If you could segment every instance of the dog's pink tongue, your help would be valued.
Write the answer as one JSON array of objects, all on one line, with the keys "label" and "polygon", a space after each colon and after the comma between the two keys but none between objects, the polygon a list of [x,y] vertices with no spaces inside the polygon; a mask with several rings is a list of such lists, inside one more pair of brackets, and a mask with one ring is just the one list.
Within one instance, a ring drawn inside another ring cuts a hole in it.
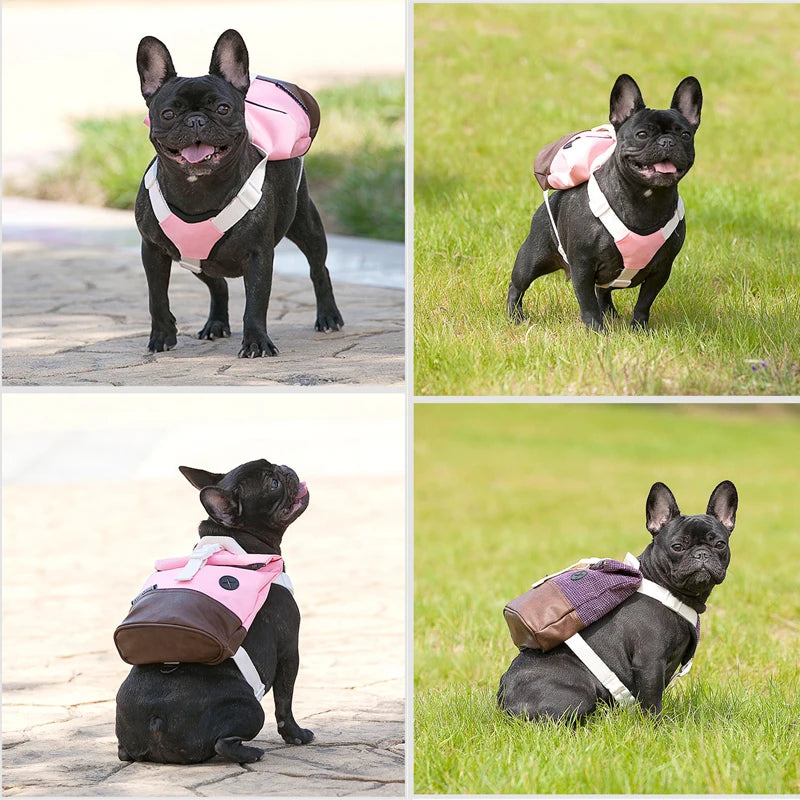
[{"label": "dog's pink tongue", "polygon": [[673,163],[669,161],[663,161],[665,162],[660,162],[653,165],[654,168],[657,172],[667,174],[673,174],[677,172],[677,169]]},{"label": "dog's pink tongue", "polygon": [[201,161],[208,156],[214,154],[214,148],[207,144],[198,143],[185,148],[181,151],[181,155],[190,163],[196,163]]}]

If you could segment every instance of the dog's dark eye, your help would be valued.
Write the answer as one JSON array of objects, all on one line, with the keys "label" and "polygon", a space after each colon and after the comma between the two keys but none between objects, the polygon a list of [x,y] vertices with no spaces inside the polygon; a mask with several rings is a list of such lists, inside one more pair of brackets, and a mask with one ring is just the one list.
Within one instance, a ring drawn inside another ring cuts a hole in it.
[{"label": "dog's dark eye", "polygon": [[277,479],[273,478],[271,481],[270,486],[271,489],[277,489],[279,486],[279,482]]},{"label": "dog's dark eye", "polygon": [[226,104],[220,104],[217,109],[217,113],[221,115],[225,115],[229,113],[230,109],[230,106]]},{"label": "dog's dark eye", "polygon": [[637,139],[643,140],[648,138],[648,134],[647,131],[643,130],[638,130],[635,135]]},{"label": "dog's dark eye", "polygon": [[726,546],[725,542],[721,541],[716,542],[714,546],[716,550],[720,550],[725,549]]},{"label": "dog's dark eye", "polygon": [[684,549],[681,543],[673,543],[671,546],[672,550],[676,552],[680,552]]},{"label": "dog's dark eye", "polygon": [[692,134],[691,133],[687,131],[683,131],[681,134],[681,138],[688,141],[692,138]]},{"label": "dog's dark eye", "polygon": [[175,116],[175,115],[174,111],[173,111],[169,109],[163,111],[161,115],[162,119],[167,120],[172,120]]}]

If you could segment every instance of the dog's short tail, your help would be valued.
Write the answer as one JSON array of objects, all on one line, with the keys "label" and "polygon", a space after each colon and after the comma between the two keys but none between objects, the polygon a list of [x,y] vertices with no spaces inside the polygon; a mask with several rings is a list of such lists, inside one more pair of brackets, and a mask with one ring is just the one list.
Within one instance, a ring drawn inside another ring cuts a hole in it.
[{"label": "dog's short tail", "polygon": [[161,743],[163,740],[163,736],[166,731],[166,721],[161,717],[155,715],[150,718],[149,728],[152,739],[157,743]]}]

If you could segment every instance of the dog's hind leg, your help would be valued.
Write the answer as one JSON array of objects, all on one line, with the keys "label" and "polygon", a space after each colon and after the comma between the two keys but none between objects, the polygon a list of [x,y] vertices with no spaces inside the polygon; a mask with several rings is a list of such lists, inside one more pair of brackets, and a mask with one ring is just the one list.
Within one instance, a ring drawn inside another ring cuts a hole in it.
[{"label": "dog's hind leg", "polygon": [[334,298],[329,272],[326,266],[327,250],[327,242],[323,225],[320,216],[309,195],[305,173],[303,173],[298,187],[296,215],[285,237],[296,244],[308,261],[316,299],[317,311],[315,329],[319,331],[339,330],[344,324]]},{"label": "dog's hind leg", "polygon": [[522,309],[522,301],[525,293],[535,279],[563,268],[563,264],[558,256],[543,250],[533,232],[525,240],[519,250],[513,268],[507,296],[507,314],[514,323],[521,323],[525,318]]},{"label": "dog's hind leg", "polygon": [[252,763],[261,759],[264,754],[264,750],[260,748],[244,745],[241,737],[231,736],[217,739],[214,748],[217,754],[231,761],[239,763]]}]

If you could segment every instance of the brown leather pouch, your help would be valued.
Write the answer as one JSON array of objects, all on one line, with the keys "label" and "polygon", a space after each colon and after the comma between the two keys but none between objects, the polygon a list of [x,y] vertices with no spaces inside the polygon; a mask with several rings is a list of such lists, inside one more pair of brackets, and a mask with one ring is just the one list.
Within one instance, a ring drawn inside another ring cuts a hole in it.
[{"label": "brown leather pouch", "polygon": [[507,604],[503,612],[514,643],[521,648],[548,650],[556,646],[585,627],[578,617],[572,604],[551,579],[536,586]]},{"label": "brown leather pouch", "polygon": [[146,592],[137,598],[125,619],[114,631],[115,644],[122,659],[133,665],[179,662],[218,664],[232,656],[241,644],[247,633],[238,616],[221,603],[200,592],[189,589],[170,588]]}]

